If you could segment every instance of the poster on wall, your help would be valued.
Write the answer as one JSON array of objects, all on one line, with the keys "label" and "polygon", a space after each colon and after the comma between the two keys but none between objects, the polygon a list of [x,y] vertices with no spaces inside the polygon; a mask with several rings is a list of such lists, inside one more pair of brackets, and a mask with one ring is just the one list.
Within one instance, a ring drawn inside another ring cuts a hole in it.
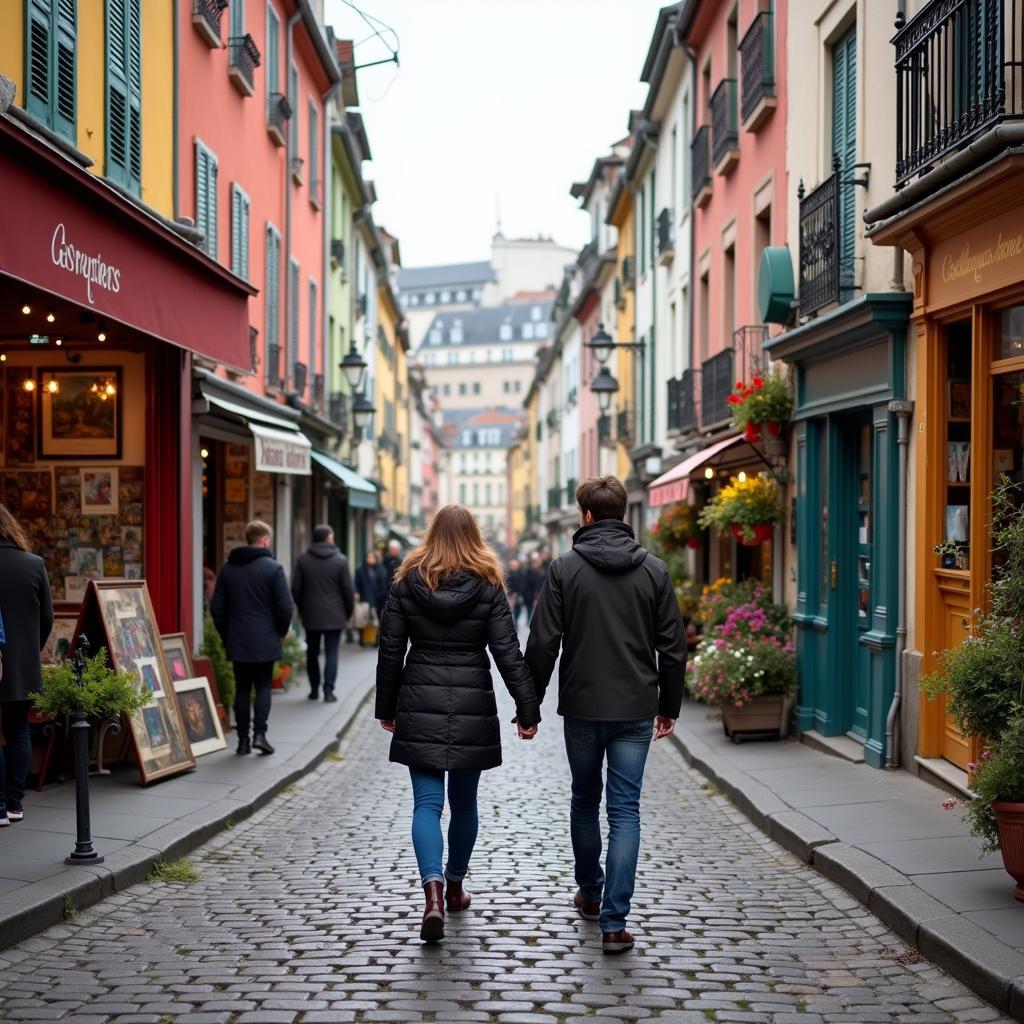
[{"label": "poster on wall", "polygon": [[274,480],[271,474],[264,472],[254,472],[252,476],[252,517],[274,525]]},{"label": "poster on wall", "polygon": [[226,444],[224,449],[223,472],[224,477],[222,535],[223,557],[227,557],[233,549],[245,544],[245,530],[249,517],[250,464],[251,450],[248,445]]},{"label": "poster on wall", "polygon": [[[5,465],[30,465],[35,463],[35,403],[33,370],[26,367],[10,367],[6,371],[4,401],[7,444],[5,458]],[[32,385],[30,389],[25,389],[28,382]]]},{"label": "poster on wall", "polygon": [[54,623],[49,636],[41,652],[41,660],[44,665],[59,665],[68,657],[75,633],[75,629],[78,617],[77,613],[56,612],[54,616]]},{"label": "poster on wall", "polygon": [[87,369],[71,368],[45,368],[39,370],[39,455],[41,459],[90,458],[120,459],[121,455],[121,401],[122,376],[120,367],[91,367]]},{"label": "poster on wall", "polygon": [[195,768],[196,762],[174,692],[173,682],[157,627],[145,580],[92,580],[88,586],[81,619],[87,632],[99,626],[113,668],[133,673],[137,685],[149,691],[151,698],[148,704],[129,718],[133,741],[143,783],[148,783]]}]

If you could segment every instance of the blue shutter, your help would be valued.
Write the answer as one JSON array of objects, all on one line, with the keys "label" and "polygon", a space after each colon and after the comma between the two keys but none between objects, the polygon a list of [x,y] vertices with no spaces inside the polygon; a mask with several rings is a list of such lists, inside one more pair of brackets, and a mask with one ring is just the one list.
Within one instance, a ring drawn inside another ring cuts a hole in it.
[{"label": "blue shutter", "polygon": [[856,25],[835,44],[833,51],[832,127],[832,152],[839,157],[841,184],[839,190],[839,248],[841,285],[844,290],[852,289],[854,277],[854,261],[856,248],[855,187],[851,182],[855,176],[856,144]]},{"label": "blue shutter", "polygon": [[231,270],[244,280],[249,280],[249,223],[250,199],[238,184],[233,184],[231,191]]},{"label": "blue shutter", "polygon": [[266,86],[267,96],[280,91],[279,50],[279,43],[280,25],[278,17],[272,7],[268,3],[267,12],[266,69]]},{"label": "blue shutter", "polygon": [[216,260],[218,251],[217,218],[217,159],[205,145],[197,140],[195,144],[196,188],[196,225],[204,234],[205,240],[202,248]]},{"label": "blue shutter", "polygon": [[245,0],[230,0],[230,19],[229,36],[233,38],[241,37],[245,34],[244,23],[244,4]]}]

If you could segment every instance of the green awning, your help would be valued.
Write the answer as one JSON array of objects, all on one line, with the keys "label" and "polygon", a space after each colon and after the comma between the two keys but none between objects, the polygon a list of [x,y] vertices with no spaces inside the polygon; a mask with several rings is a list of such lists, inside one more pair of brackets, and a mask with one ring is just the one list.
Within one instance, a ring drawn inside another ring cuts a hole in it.
[{"label": "green awning", "polygon": [[375,485],[330,455],[315,449],[311,452],[313,461],[338,482],[345,486],[348,492],[348,503],[350,507],[375,510],[378,506],[377,489]]}]

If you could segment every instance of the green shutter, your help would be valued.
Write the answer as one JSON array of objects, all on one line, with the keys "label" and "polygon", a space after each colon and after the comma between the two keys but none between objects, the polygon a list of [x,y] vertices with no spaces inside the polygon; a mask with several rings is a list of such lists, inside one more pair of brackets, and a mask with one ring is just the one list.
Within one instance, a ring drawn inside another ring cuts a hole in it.
[{"label": "green shutter", "polygon": [[856,232],[854,179],[856,158],[856,25],[833,46],[832,128],[832,150],[840,159],[839,222],[841,282],[844,289],[852,288]]},{"label": "green shutter", "polygon": [[26,0],[25,9],[26,26],[25,39],[25,107],[28,112],[71,141],[76,142],[76,0]]},{"label": "green shutter", "polygon": [[[268,225],[266,240],[266,286],[265,290],[266,312],[266,337],[268,346],[279,346],[280,256],[280,236],[273,226]],[[268,372],[272,368],[268,366]]]},{"label": "green shutter", "polygon": [[107,177],[138,194],[141,189],[141,0],[106,0],[106,81],[107,103],[106,169]]},{"label": "green shutter", "polygon": [[299,156],[299,131],[298,76],[297,67],[293,64],[290,68],[290,79],[288,99],[292,109],[292,117],[288,132],[288,148],[289,156],[294,158]]},{"label": "green shutter", "polygon": [[217,175],[218,167],[216,158],[206,146],[197,140],[195,146],[196,184],[196,227],[203,232],[205,238],[203,249],[216,260],[218,251],[217,220]]},{"label": "green shutter", "polygon": [[308,110],[309,164],[308,180],[311,199],[316,199],[315,190],[318,186],[319,180],[318,153],[318,126],[317,109],[314,103],[310,101]]},{"label": "green shutter", "polygon": [[249,222],[250,200],[240,186],[233,184],[231,191],[231,268],[234,273],[245,280],[249,280]]},{"label": "green shutter", "polygon": [[245,33],[244,26],[244,0],[231,0],[230,5],[230,21],[229,36],[232,38],[242,37]]}]

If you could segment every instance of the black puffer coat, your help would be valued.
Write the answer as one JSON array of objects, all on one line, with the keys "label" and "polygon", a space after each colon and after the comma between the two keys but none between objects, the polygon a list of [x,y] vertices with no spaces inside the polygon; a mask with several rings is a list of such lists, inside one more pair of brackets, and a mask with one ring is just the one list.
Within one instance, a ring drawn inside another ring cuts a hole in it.
[{"label": "black puffer coat", "polygon": [[487,647],[516,703],[519,722],[526,728],[541,721],[534,687],[522,656],[505,592],[470,573],[457,573],[431,592],[416,570],[393,586],[382,616],[377,672],[376,718],[397,720],[390,760],[419,768],[446,771],[484,770],[501,764],[500,731]]}]

